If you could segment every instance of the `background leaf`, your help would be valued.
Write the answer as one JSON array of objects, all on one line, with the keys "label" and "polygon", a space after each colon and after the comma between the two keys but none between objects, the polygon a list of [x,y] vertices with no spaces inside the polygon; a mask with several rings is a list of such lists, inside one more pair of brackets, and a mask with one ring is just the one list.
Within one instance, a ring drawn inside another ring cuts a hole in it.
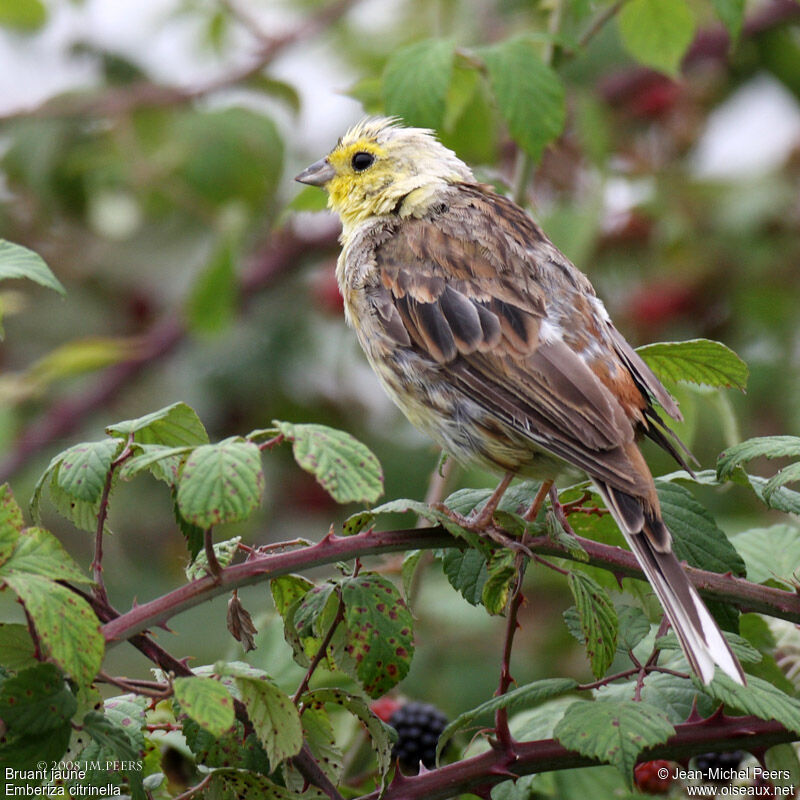
[{"label": "background leaf", "polygon": [[718,342],[705,339],[697,339],[681,342],[665,342],[637,347],[637,352],[662,381],[682,381],[715,387],[734,387],[744,391],[746,387],[749,371],[744,361],[728,347]]}]

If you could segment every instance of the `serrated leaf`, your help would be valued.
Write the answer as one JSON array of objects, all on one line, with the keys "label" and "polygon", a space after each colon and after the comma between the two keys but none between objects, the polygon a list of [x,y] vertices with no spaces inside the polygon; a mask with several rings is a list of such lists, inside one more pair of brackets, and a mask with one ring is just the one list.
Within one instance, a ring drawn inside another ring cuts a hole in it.
[{"label": "serrated leaf", "polygon": [[779,524],[764,528],[756,528],[739,534],[733,539],[747,566],[747,579],[755,583],[764,583],[768,581],[779,581],[793,587],[800,576],[800,529],[790,524]]},{"label": "serrated leaf", "polygon": [[61,727],[70,720],[77,709],[77,702],[68,687],[61,672],[53,664],[39,664],[20,672],[15,676],[6,678],[0,687],[0,717],[9,731],[23,735],[39,734],[52,729]]},{"label": "serrated leaf", "polygon": [[[233,537],[233,538],[214,544],[213,549],[219,566],[224,568],[230,564],[238,551],[241,537]],[[186,567],[184,571],[188,581],[196,580],[203,577],[209,572],[208,561],[205,550],[200,550],[192,563]]]},{"label": "serrated leaf", "polygon": [[557,74],[542,61],[535,42],[531,38],[523,36],[508,39],[495,45],[478,50],[478,55],[485,63],[491,89],[501,115],[505,121],[513,138],[532,159],[538,161],[547,145],[561,134],[566,120],[564,88]]},{"label": "serrated leaf", "polygon": [[765,720],[773,720],[782,724],[789,730],[800,736],[800,700],[786,694],[772,684],[753,675],[748,675],[748,685],[743,687],[718,670],[711,684],[702,687],[711,697],[731,708],[746,714],[751,714]]},{"label": "serrated leaf", "polygon": [[15,501],[9,485],[5,483],[0,489],[0,565],[2,565],[15,549],[19,535],[24,526],[24,522],[21,510]]},{"label": "serrated leaf", "polygon": [[723,344],[715,341],[704,339],[697,339],[680,342],[665,342],[648,345],[637,348],[637,352],[659,378],[663,381],[681,381],[716,387],[734,387],[744,391],[746,387],[749,371],[745,362],[732,350]]},{"label": "serrated leaf", "polygon": [[124,462],[119,471],[120,479],[129,480],[142,471],[159,464],[159,469],[153,470],[157,477],[165,478],[165,471],[160,462],[170,460],[170,482],[175,480],[180,462],[183,457],[195,448],[191,446],[173,447],[162,445],[149,444],[145,445],[136,445],[137,454]]},{"label": "serrated leaf", "polygon": [[308,707],[323,706],[327,704],[335,704],[354,714],[365,727],[369,736],[372,747],[377,759],[380,775],[385,777],[392,763],[392,731],[386,724],[371,711],[366,703],[362,698],[339,689],[326,688],[313,690],[307,694],[304,705]]},{"label": "serrated leaf", "polygon": [[264,486],[264,477],[259,449],[255,444],[234,438],[212,445],[200,445],[188,456],[179,476],[177,496],[178,507],[181,514],[187,521],[202,528],[245,519],[259,506]]},{"label": "serrated leaf", "polygon": [[504,549],[498,551],[490,560],[487,565],[487,577],[481,592],[481,601],[488,613],[494,615],[502,613],[506,607],[509,597],[512,585],[515,581],[518,573],[515,563],[515,556],[512,551]]},{"label": "serrated leaf", "polygon": [[99,748],[101,752],[110,753],[112,758],[108,760],[124,762],[132,767],[120,769],[128,779],[133,800],[147,800],[142,785],[143,778],[142,773],[136,769],[135,765],[140,761],[144,753],[142,748],[136,744],[127,730],[116,723],[108,716],[91,710],[85,716],[82,723],[83,730],[90,735]]},{"label": "serrated leaf", "polygon": [[52,579],[87,584],[92,582],[67,552],[55,536],[44,529],[33,527],[24,530],[17,540],[16,546],[10,557],[0,568],[0,579],[12,574],[32,574]]},{"label": "serrated leaf", "polygon": [[444,115],[447,92],[452,72],[454,56],[454,42],[444,39],[428,39],[397,50],[389,58],[383,74],[383,90],[386,114],[399,117],[408,125],[436,129],[440,128]]},{"label": "serrated leaf", "polygon": [[242,723],[237,720],[229,733],[217,738],[198,726],[191,718],[185,718],[182,725],[182,731],[188,746],[198,762],[209,768],[220,768],[231,767],[267,774],[271,769],[267,756],[254,734],[246,735]]},{"label": "serrated leaf", "polygon": [[753,459],[761,457],[771,458],[788,457],[800,457],[800,437],[792,436],[768,436],[750,439],[728,448],[720,454],[717,463],[717,476],[719,480],[729,479],[737,467]]},{"label": "serrated leaf", "polygon": [[[70,723],[65,723],[63,726],[49,730],[41,734],[9,737],[0,750],[0,765],[5,769],[10,767],[20,770],[30,770],[32,765],[43,759],[48,764],[52,761],[58,762],[66,751],[68,746],[73,729]],[[31,780],[17,779],[17,785],[28,787],[32,784],[37,785],[42,782],[36,779]],[[25,796],[22,792],[18,796]],[[10,783],[15,781],[11,779]]]},{"label": "serrated leaf", "polygon": [[726,28],[731,38],[732,42],[736,42],[740,34],[744,18],[745,10],[746,0],[712,0],[712,5],[717,16]]},{"label": "serrated leaf", "polygon": [[442,556],[442,566],[449,583],[472,605],[478,605],[481,601],[483,589],[488,577],[488,566],[485,556],[479,551],[473,548],[469,548],[465,550],[447,549]]},{"label": "serrated leaf", "polygon": [[[304,740],[308,745],[310,752],[320,768],[334,786],[339,784],[344,771],[343,756],[341,749],[337,746],[333,727],[325,709],[304,707],[301,716]],[[288,787],[299,793],[306,784],[306,779],[295,769],[291,763],[287,763],[285,770],[286,783]]]},{"label": "serrated leaf", "polygon": [[[0,280],[25,278],[65,295],[65,289],[40,256],[34,252],[22,246],[0,239]],[[0,25],[3,25],[4,14],[0,11]]]},{"label": "serrated leaf", "polygon": [[693,38],[696,24],[693,13],[685,0],[632,0],[622,6],[617,19],[622,42],[627,51],[639,62],[673,76],[678,74],[680,63]]},{"label": "serrated leaf", "polygon": [[635,606],[624,605],[617,607],[618,625],[617,651],[622,652],[627,652],[634,649],[650,632],[650,623],[647,617],[641,609]]},{"label": "serrated leaf", "polygon": [[589,660],[594,675],[598,678],[603,676],[613,660],[617,645],[618,621],[616,610],[604,589],[584,572],[570,572],[568,579],[569,587],[574,597]]},{"label": "serrated leaf", "polygon": [[342,526],[342,535],[347,536],[356,535],[368,527],[374,521],[376,514],[371,511],[367,510],[358,512],[346,518]]},{"label": "serrated leaf", "polygon": [[675,729],[662,710],[648,703],[631,701],[613,702],[597,701],[593,702],[579,701],[569,707],[555,728],[554,736],[562,745],[583,755],[616,766],[630,784],[634,766],[639,755],[645,749],[664,742],[675,733]]},{"label": "serrated leaf", "polygon": [[486,717],[503,708],[511,709],[524,704],[530,706],[567,693],[577,688],[577,682],[567,678],[552,678],[537,681],[519,687],[502,695],[494,697],[474,708],[461,714],[446,726],[440,735],[437,747],[437,756],[441,753],[449,740],[460,730],[470,725],[476,720],[482,717]]},{"label": "serrated leaf", "polygon": [[286,620],[289,609],[315,585],[310,580],[300,575],[290,574],[274,578],[270,582],[270,589],[276,609],[282,618]]},{"label": "serrated leaf", "polygon": [[711,515],[693,496],[686,488],[677,484],[657,480],[656,485],[664,521],[673,535],[673,547],[678,560],[685,560],[692,566],[720,573],[731,572],[735,575],[745,575],[745,563],[723,531],[719,528]]},{"label": "serrated leaf", "polygon": [[35,648],[26,625],[14,623],[0,623],[0,665],[7,669],[17,671],[29,668],[39,663],[35,657]]},{"label": "serrated leaf", "polygon": [[298,711],[289,698],[265,676],[253,677],[254,671],[238,665],[228,664],[221,669],[221,674],[232,675],[257,737],[267,754],[273,770],[283,761],[297,754],[303,745],[302,728]]},{"label": "serrated leaf", "polygon": [[108,473],[115,458],[123,447],[122,443],[115,439],[105,439],[100,441],[80,443],[75,445],[62,453],[60,461],[53,475],[54,483],[70,497],[98,507]]},{"label": "serrated leaf", "polygon": [[695,705],[700,716],[705,717],[710,716],[714,708],[713,702],[706,694],[698,691],[691,680],[663,673],[651,673],[645,678],[641,692],[641,699],[659,708],[666,713],[670,721],[677,724],[686,721]]},{"label": "serrated leaf", "polygon": [[320,485],[339,503],[359,502],[374,503],[383,493],[383,473],[379,462],[372,452],[364,445],[349,434],[323,425],[311,424],[294,424],[277,420],[272,422],[286,438],[292,442],[294,458],[301,467],[315,476]]},{"label": "serrated leaf", "polygon": [[175,698],[184,712],[215,737],[220,737],[232,727],[235,717],[233,699],[225,686],[212,678],[200,677],[178,677],[173,682]]},{"label": "serrated leaf", "polygon": [[383,695],[404,678],[409,669],[414,650],[412,616],[396,588],[389,580],[375,573],[362,573],[341,583],[342,598],[345,606],[344,624],[348,633],[345,651],[356,662],[355,671],[358,679],[367,695],[374,698]]},{"label": "serrated leaf", "polygon": [[768,480],[764,488],[764,497],[767,503],[771,502],[773,496],[778,489],[784,486],[788,483],[800,482],[800,462],[796,462],[781,470]]},{"label": "serrated leaf", "polygon": [[209,443],[208,435],[202,423],[194,410],[184,402],[176,402],[156,411],[135,419],[123,421],[107,427],[106,431],[109,435],[127,438],[130,434],[134,434],[134,441],[141,444],[156,444],[175,447],[200,445]]},{"label": "serrated leaf", "polygon": [[33,623],[43,650],[68,675],[81,684],[89,684],[95,677],[102,661],[105,648],[105,642],[96,616],[86,601],[65,587],[41,576],[29,574],[15,574],[2,577],[6,584],[18,595]]},{"label": "serrated leaf", "polygon": [[401,576],[403,588],[403,592],[407,602],[411,594],[413,589],[416,573],[422,558],[423,550],[413,550],[406,553],[403,559],[401,570]]},{"label": "serrated leaf", "polygon": [[275,784],[265,776],[257,773],[228,768],[220,768],[213,772],[209,783],[203,793],[204,800],[277,800],[326,800],[327,796],[317,790],[309,790],[309,793],[297,794],[289,789]]},{"label": "serrated leaf", "polygon": [[[743,637],[729,631],[724,631],[723,634],[733,652],[739,661],[743,663],[755,664],[762,660],[762,654]],[[665,635],[658,637],[655,643],[655,647],[664,650],[673,650],[677,651],[682,649],[673,630]]]}]

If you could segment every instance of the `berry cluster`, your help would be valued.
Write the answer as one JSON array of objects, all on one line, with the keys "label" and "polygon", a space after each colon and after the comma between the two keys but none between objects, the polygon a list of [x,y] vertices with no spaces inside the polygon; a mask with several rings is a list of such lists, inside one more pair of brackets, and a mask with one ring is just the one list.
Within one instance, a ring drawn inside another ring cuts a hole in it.
[{"label": "berry cluster", "polygon": [[405,769],[416,772],[420,762],[427,768],[435,767],[437,740],[447,724],[447,719],[444,714],[431,704],[416,702],[409,702],[394,711],[389,719],[389,724],[397,730],[398,738],[393,755]]}]

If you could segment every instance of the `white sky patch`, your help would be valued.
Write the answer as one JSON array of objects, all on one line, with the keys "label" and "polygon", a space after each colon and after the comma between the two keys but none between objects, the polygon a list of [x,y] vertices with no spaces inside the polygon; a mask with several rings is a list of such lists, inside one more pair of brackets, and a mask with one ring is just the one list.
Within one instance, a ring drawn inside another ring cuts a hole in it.
[{"label": "white sky patch", "polygon": [[696,176],[705,179],[737,179],[765,174],[781,166],[794,148],[800,146],[800,107],[795,99],[776,79],[766,74],[760,74],[739,89],[709,115],[707,125],[689,160]]}]

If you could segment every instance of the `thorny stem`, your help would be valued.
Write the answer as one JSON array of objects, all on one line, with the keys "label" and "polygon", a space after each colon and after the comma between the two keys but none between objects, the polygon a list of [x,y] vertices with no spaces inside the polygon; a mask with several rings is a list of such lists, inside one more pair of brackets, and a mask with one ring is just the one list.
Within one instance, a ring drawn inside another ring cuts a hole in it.
[{"label": "thorny stem", "polygon": [[[518,569],[516,582],[508,606],[499,684],[494,696],[500,696],[505,695],[513,681],[510,669],[510,661],[514,638],[516,631],[519,627],[518,618],[518,611],[524,601],[524,597],[521,591],[523,572],[522,563]],[[513,740],[508,725],[508,709],[504,707],[497,710],[495,717],[495,730],[500,747],[509,755],[513,754]]]},{"label": "thorny stem", "polygon": [[103,671],[99,671],[97,678],[101,681],[116,686],[126,692],[132,692],[159,700],[164,699],[172,695],[172,689],[169,685],[132,680],[125,678],[112,676]]},{"label": "thorny stem", "polygon": [[345,605],[341,591],[337,589],[338,599],[338,604],[336,613],[322,642],[314,656],[298,688],[293,697],[293,704],[298,705],[301,697],[307,690],[311,679],[318,666],[326,655],[328,646],[329,646],[337,628],[344,619]]},{"label": "thorny stem", "polygon": [[205,777],[202,781],[176,797],[174,800],[190,800],[190,798],[194,797],[203,791],[211,781],[214,775],[213,771]]},{"label": "thorny stem", "polygon": [[103,537],[108,513],[109,499],[115,471],[119,466],[133,454],[133,445],[134,433],[130,433],[125,446],[121,453],[111,464],[107,472],[99,506],[95,539],[94,557],[91,565],[95,586],[93,591],[96,597],[101,600],[107,602],[107,593],[104,585],[102,565],[103,555]]},{"label": "thorny stem", "polygon": [[209,573],[216,579],[220,579],[222,568],[216,556],[213,544],[212,526],[204,530],[204,550],[207,560]]}]

